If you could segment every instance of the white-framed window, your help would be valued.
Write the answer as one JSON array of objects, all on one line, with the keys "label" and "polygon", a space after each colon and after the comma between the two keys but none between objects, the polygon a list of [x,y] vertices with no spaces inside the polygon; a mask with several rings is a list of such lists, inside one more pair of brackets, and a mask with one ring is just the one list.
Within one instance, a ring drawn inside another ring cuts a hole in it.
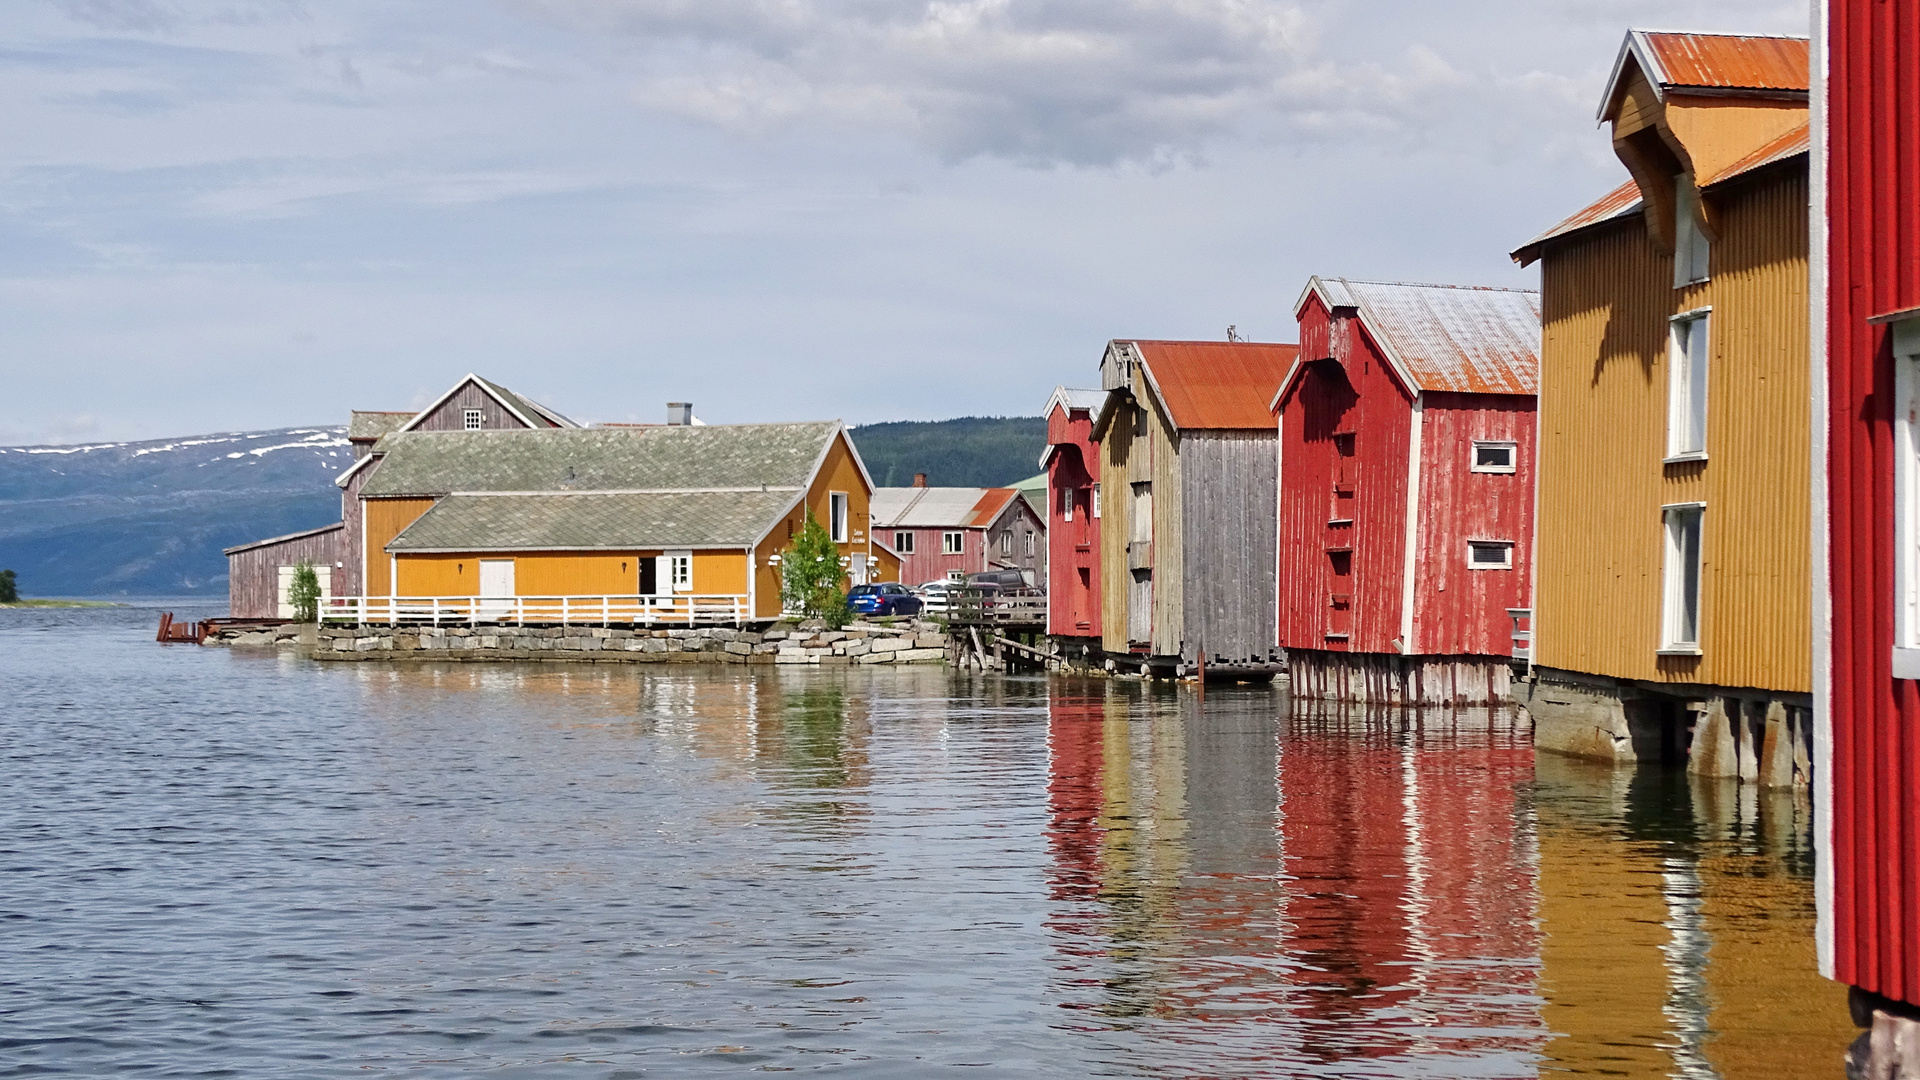
[{"label": "white-framed window", "polygon": [[691,592],[691,574],[692,552],[669,552],[662,556],[665,563],[667,592],[678,594]]},{"label": "white-framed window", "polygon": [[913,553],[915,533],[908,531],[897,531],[894,533],[895,549],[896,553],[904,555]]},{"label": "white-framed window", "polygon": [[1059,502],[1063,520],[1070,522],[1073,520],[1074,505],[1075,501],[1074,490],[1070,488],[1061,488]]},{"label": "white-framed window", "polygon": [[1690,174],[1683,172],[1675,177],[1675,239],[1674,284],[1675,289],[1709,280],[1710,241],[1699,225],[1699,197]]},{"label": "white-framed window", "polygon": [[1895,372],[1894,512],[1894,583],[1896,592],[1892,670],[1893,678],[1920,679],[1920,411],[1920,347],[1920,320],[1903,320],[1892,325]]},{"label": "white-framed window", "polygon": [[829,492],[829,503],[830,531],[832,540],[836,543],[849,543],[848,527],[849,529],[848,494],[841,492]]},{"label": "white-framed window", "polygon": [[465,409],[463,413],[463,430],[479,430],[483,428],[484,422],[484,411],[480,409]]},{"label": "white-framed window", "polygon": [[1468,568],[1476,570],[1507,570],[1513,567],[1514,542],[1506,540],[1469,540],[1468,545]]},{"label": "white-framed window", "polygon": [[1000,539],[1000,545],[1002,556],[1010,556],[1013,551],[1013,535],[1011,531],[1006,531],[1001,534]]},{"label": "white-framed window", "polygon": [[1517,469],[1517,442],[1510,440],[1477,440],[1472,443],[1471,469],[1475,472],[1490,473],[1514,473]]},{"label": "white-framed window", "polygon": [[946,555],[964,554],[964,533],[959,531],[947,531],[942,533],[942,553]]},{"label": "white-framed window", "polygon": [[1101,485],[1097,483],[1092,486],[1090,505],[1090,517],[1097,520],[1101,518]]},{"label": "white-framed window", "polygon": [[1700,653],[1702,554],[1704,503],[1683,503],[1663,506],[1664,540],[1662,611],[1660,652],[1692,655]]},{"label": "white-framed window", "polygon": [[1703,309],[1673,317],[1670,324],[1669,369],[1668,389],[1669,397],[1667,461],[1702,460],[1706,458],[1706,446],[1709,354],[1709,310]]}]

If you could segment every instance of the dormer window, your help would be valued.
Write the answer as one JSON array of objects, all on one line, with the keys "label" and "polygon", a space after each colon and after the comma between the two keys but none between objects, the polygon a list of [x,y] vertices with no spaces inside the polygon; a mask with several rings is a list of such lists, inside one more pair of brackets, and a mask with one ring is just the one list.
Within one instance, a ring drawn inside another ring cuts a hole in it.
[{"label": "dormer window", "polygon": [[1680,288],[1706,281],[1709,277],[1710,241],[1700,227],[1700,209],[1699,196],[1690,173],[1680,173],[1675,179],[1674,222],[1675,244],[1674,271],[1674,288]]},{"label": "dormer window", "polygon": [[466,409],[463,413],[463,430],[482,430],[484,422],[484,411],[480,409]]}]

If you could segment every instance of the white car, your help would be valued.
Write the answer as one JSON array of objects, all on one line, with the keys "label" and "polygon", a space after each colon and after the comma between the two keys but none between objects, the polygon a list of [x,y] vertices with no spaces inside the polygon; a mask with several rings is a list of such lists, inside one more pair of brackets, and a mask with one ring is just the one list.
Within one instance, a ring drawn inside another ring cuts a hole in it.
[{"label": "white car", "polygon": [[924,600],[922,613],[929,615],[946,614],[949,610],[949,591],[961,585],[946,578],[922,584],[913,590]]}]

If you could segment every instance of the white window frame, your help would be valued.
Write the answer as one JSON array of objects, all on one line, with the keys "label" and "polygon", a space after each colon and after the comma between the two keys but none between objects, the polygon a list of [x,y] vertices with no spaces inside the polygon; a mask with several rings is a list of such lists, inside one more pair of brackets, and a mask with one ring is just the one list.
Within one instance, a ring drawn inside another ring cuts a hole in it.
[{"label": "white window frame", "polygon": [[[1697,656],[1702,654],[1701,641],[1704,618],[1704,512],[1707,506],[1703,501],[1662,505],[1663,558],[1662,563],[1662,593],[1659,655]],[[1698,520],[1698,538],[1694,570],[1693,624],[1691,640],[1685,640],[1682,632],[1686,570],[1679,523],[1692,515]]]},{"label": "white window frame", "polygon": [[[1518,440],[1487,439],[1473,441],[1471,447],[1470,468],[1472,472],[1481,473],[1512,474],[1517,472]],[[1480,452],[1482,448],[1504,448],[1508,454],[1508,460],[1506,466],[1486,465],[1480,464]]]},{"label": "white window frame", "polygon": [[1026,557],[1031,558],[1036,555],[1036,534],[1030,531],[1024,534],[1025,540],[1024,544]]},{"label": "white window frame", "polygon": [[942,535],[942,555],[953,555],[964,554],[964,531],[944,531]]},{"label": "white window frame", "polygon": [[1002,556],[1011,556],[1013,553],[1013,534],[1011,530],[1007,530],[1002,533],[1000,539],[1000,545]]},{"label": "white window frame", "polygon": [[847,492],[829,492],[829,529],[832,541],[838,544],[848,543],[850,522],[849,499]]},{"label": "white window frame", "polygon": [[[1514,563],[1514,541],[1482,538],[1468,540],[1466,557],[1467,565],[1470,570],[1512,570]],[[1504,551],[1504,561],[1497,563],[1485,563],[1476,561],[1474,557],[1474,548],[1496,546]]]},{"label": "white window frame", "polygon": [[664,586],[663,592],[667,594],[686,594],[692,592],[691,577],[692,551],[669,551],[663,554],[662,559],[665,564],[657,576],[657,587]]},{"label": "white window frame", "polygon": [[898,530],[894,535],[896,554],[914,554],[914,543],[915,535],[912,531],[904,530]]},{"label": "white window frame", "polygon": [[1674,289],[1683,288],[1710,280],[1711,243],[1699,224],[1698,209],[1700,198],[1691,174],[1682,171],[1675,178],[1674,224],[1675,228],[1674,275]]},{"label": "white window frame", "polygon": [[1090,517],[1095,520],[1101,519],[1101,487],[1100,483],[1095,483],[1091,488]]},{"label": "white window frame", "polygon": [[1891,676],[1901,679],[1920,679],[1920,410],[1920,318],[1899,321],[1891,326],[1895,382],[1894,505],[1894,576],[1895,580],[1894,637],[1891,661]]},{"label": "white window frame", "polygon": [[1074,488],[1061,488],[1059,501],[1063,520],[1067,522],[1073,521],[1075,497]]},{"label": "white window frame", "polygon": [[463,410],[463,431],[483,430],[485,421],[485,413],[483,409],[470,408]]},{"label": "white window frame", "polygon": [[[1711,307],[1703,307],[1673,316],[1670,320],[1668,350],[1668,392],[1667,463],[1707,460],[1708,416],[1712,347]],[[1697,334],[1701,343],[1696,351],[1693,346]],[[1682,333],[1686,334],[1686,345],[1682,345]]]}]

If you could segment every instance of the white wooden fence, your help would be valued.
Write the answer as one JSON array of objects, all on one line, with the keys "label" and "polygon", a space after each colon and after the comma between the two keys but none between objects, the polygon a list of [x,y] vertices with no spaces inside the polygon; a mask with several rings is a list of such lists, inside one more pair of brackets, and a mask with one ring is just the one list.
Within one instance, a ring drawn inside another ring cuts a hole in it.
[{"label": "white wooden fence", "polygon": [[752,619],[748,596],[731,594],[678,594],[672,595],[600,596],[428,597],[331,597],[324,600],[319,614],[321,623],[392,625],[526,625],[530,624],[667,625],[740,625]]}]

